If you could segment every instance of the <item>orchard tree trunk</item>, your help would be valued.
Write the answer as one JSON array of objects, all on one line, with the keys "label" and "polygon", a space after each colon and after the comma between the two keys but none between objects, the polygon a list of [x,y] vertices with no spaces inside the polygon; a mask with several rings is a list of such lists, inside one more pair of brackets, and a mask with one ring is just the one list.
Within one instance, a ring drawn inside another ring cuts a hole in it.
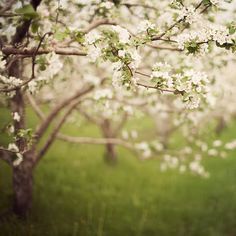
[{"label": "orchard tree trunk", "polygon": [[[117,154],[115,149],[115,145],[111,143],[107,143],[105,147],[106,148],[104,156],[105,161],[109,164],[113,165],[116,164],[117,160]],[[109,139],[114,137],[110,121],[107,119],[105,119],[102,126],[102,131],[105,138]]]},{"label": "orchard tree trunk", "polygon": [[112,164],[116,164],[117,160],[117,154],[115,149],[115,145],[113,144],[107,143],[106,145],[105,160],[107,163]]},{"label": "orchard tree trunk", "polygon": [[218,122],[216,127],[215,130],[216,134],[219,135],[223,132],[222,131],[226,128],[226,123],[223,117],[220,117],[217,122]]},{"label": "orchard tree trunk", "polygon": [[17,216],[21,218],[25,218],[27,217],[32,206],[33,184],[33,171],[32,158],[32,153],[27,153],[24,157],[24,158],[21,164],[17,166],[13,167],[13,213],[17,215]]},{"label": "orchard tree trunk", "polygon": [[[13,167],[13,191],[14,195],[13,204],[13,212],[18,216],[22,217],[26,217],[32,204],[32,198],[33,176],[33,151],[29,151],[24,154],[23,162],[19,165]],[[17,112],[20,117],[20,121],[14,121],[15,136],[17,136],[18,131],[25,128],[25,110],[24,97],[21,89],[17,89],[15,94],[11,101],[11,109],[12,113]],[[10,43],[12,46],[21,45],[27,34],[31,23],[32,19],[23,19],[16,28],[16,32],[13,36]],[[23,70],[22,63],[21,59],[13,58],[12,62],[10,57],[9,61],[8,75],[13,76],[17,78],[22,78],[22,74]],[[19,136],[16,142],[20,152],[25,151],[27,145],[26,141],[23,137],[19,138]],[[37,8],[41,2],[41,0],[31,0],[30,3],[35,11]]]}]

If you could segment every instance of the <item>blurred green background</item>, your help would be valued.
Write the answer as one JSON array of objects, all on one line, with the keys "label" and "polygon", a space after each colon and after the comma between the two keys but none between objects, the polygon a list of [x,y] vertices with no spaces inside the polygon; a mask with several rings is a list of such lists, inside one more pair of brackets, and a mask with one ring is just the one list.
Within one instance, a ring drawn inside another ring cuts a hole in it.
[{"label": "blurred green background", "polygon": [[[232,152],[225,160],[215,157],[206,157],[204,164],[211,175],[207,180],[189,173],[181,174],[174,170],[161,172],[158,158],[141,161],[127,150],[118,147],[118,163],[115,167],[107,165],[104,161],[104,147],[96,145],[78,145],[65,143],[57,140],[53,146],[36,169],[35,178],[33,208],[29,219],[25,222],[9,217],[0,223],[0,236],[56,235],[107,236],[157,235],[166,236],[174,235],[178,236],[191,235],[200,236],[236,235],[236,152]],[[1,161],[0,166],[0,212],[3,212],[11,206],[12,193],[11,184],[11,169]],[[68,125],[63,128],[68,134],[83,136],[100,136],[97,128],[87,123],[79,128]],[[146,137],[152,130],[151,120],[141,120],[127,124],[127,128],[137,127]],[[225,142],[235,138],[236,125],[233,121],[220,136]],[[1,127],[7,123],[8,117],[5,110],[0,109],[0,121]],[[30,126],[34,127],[38,119],[28,110],[28,119]],[[7,142],[6,138],[1,134],[0,139],[2,145]],[[178,143],[178,135],[172,138],[174,143]],[[215,139],[211,135],[208,140]]]}]

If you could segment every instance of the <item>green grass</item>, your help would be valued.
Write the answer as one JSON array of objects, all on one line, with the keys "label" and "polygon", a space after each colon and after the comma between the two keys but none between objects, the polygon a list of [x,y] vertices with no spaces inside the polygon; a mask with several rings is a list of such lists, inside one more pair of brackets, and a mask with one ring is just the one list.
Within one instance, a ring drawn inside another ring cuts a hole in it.
[{"label": "green grass", "polygon": [[[158,161],[154,159],[143,162],[139,160],[128,151],[123,149],[118,150],[119,161],[116,167],[107,166],[103,160],[104,146],[78,145],[67,144],[57,141],[35,171],[34,202],[30,218],[25,223],[11,217],[8,222],[0,223],[0,236],[56,235],[69,236],[130,236],[134,235],[161,236],[193,236],[232,236],[236,234],[236,161],[234,151],[227,159],[209,158],[206,162],[206,167],[212,175],[208,180],[189,174],[179,174],[174,171],[160,172]],[[12,194],[11,189],[11,173],[9,168],[0,161],[0,209],[3,210],[10,206]],[[224,132],[222,139],[227,140],[235,138],[236,126],[232,125]],[[90,126],[78,130],[81,135],[93,134],[98,136],[99,132]],[[70,132],[76,134],[75,128],[69,127]],[[149,122],[145,122],[145,128],[149,128]],[[33,120],[31,126],[35,125]]]}]

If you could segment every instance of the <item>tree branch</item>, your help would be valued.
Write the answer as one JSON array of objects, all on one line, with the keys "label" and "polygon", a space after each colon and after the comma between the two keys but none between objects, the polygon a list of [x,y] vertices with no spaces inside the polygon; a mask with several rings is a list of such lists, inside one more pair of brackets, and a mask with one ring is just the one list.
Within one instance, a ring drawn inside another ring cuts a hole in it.
[{"label": "tree branch", "polygon": [[0,159],[4,161],[11,166],[12,166],[12,160],[10,154],[16,154],[16,152],[0,147]]},{"label": "tree branch", "polygon": [[115,25],[118,23],[108,20],[110,19],[102,19],[95,21],[90,24],[87,28],[87,29],[84,30],[84,33],[87,33],[98,27],[102,25]]},{"label": "tree branch", "polygon": [[134,145],[130,143],[125,140],[120,139],[116,138],[101,138],[83,137],[75,137],[62,134],[58,134],[57,136],[60,140],[65,141],[70,143],[81,144],[98,144],[96,145],[110,144],[119,145],[129,149],[135,149]]},{"label": "tree branch", "polygon": [[[62,109],[69,105],[70,105],[70,103],[86,94],[93,90],[95,86],[93,85],[88,85],[90,86],[85,87],[78,91],[72,96],[66,99],[56,106],[46,118],[41,124],[38,128],[35,134],[36,140],[35,139],[36,143],[40,140],[44,133],[47,129],[51,123],[52,121]],[[104,79],[100,82],[102,83],[106,80]]]},{"label": "tree branch", "polygon": [[56,126],[50,135],[48,139],[45,144],[35,157],[33,161],[34,165],[35,166],[38,162],[45,154],[50,147],[54,141],[60,129],[66,120],[67,118],[75,108],[81,101],[81,100],[77,101],[72,102],[72,103],[61,119]]},{"label": "tree branch", "polygon": [[121,120],[118,124],[113,131],[113,135],[115,136],[119,135],[118,134],[121,130],[125,124],[128,118],[128,114],[126,112],[123,114],[123,118],[122,116]]},{"label": "tree branch", "polygon": [[[70,56],[68,55],[82,56],[86,56],[87,54],[87,53],[73,49],[69,48],[59,48],[55,49],[39,49],[36,54],[37,55],[47,54],[53,52],[60,55],[65,55]],[[2,50],[3,54],[8,55],[23,55],[31,57],[35,53],[36,47],[30,48],[17,48],[9,46],[6,46],[2,48]]]}]

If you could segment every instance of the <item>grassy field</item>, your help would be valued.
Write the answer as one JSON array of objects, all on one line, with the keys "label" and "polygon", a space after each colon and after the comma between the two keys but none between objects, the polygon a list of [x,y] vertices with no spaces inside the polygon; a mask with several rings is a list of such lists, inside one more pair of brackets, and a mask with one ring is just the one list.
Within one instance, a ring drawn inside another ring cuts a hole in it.
[{"label": "grassy field", "polygon": [[[8,222],[0,223],[0,236],[27,236],[31,235],[70,236],[142,236],[185,236],[231,236],[236,235],[236,153],[231,153],[227,159],[207,158],[205,165],[212,175],[208,180],[189,174],[179,174],[174,171],[160,172],[158,160],[154,159],[143,162],[134,157],[128,150],[118,149],[119,162],[117,166],[113,167],[106,165],[103,160],[104,147],[100,146],[63,144],[61,141],[57,141],[35,171],[34,202],[29,221],[21,222],[11,217]],[[10,170],[4,163],[0,162],[0,211],[6,209],[10,204],[12,194],[11,189],[11,175]],[[224,140],[235,138],[236,125],[232,124],[222,135]],[[91,134],[98,135],[98,131],[92,127],[83,128],[79,130],[81,135]],[[71,134],[76,132],[70,127]],[[144,125],[149,126],[148,122]]]}]

